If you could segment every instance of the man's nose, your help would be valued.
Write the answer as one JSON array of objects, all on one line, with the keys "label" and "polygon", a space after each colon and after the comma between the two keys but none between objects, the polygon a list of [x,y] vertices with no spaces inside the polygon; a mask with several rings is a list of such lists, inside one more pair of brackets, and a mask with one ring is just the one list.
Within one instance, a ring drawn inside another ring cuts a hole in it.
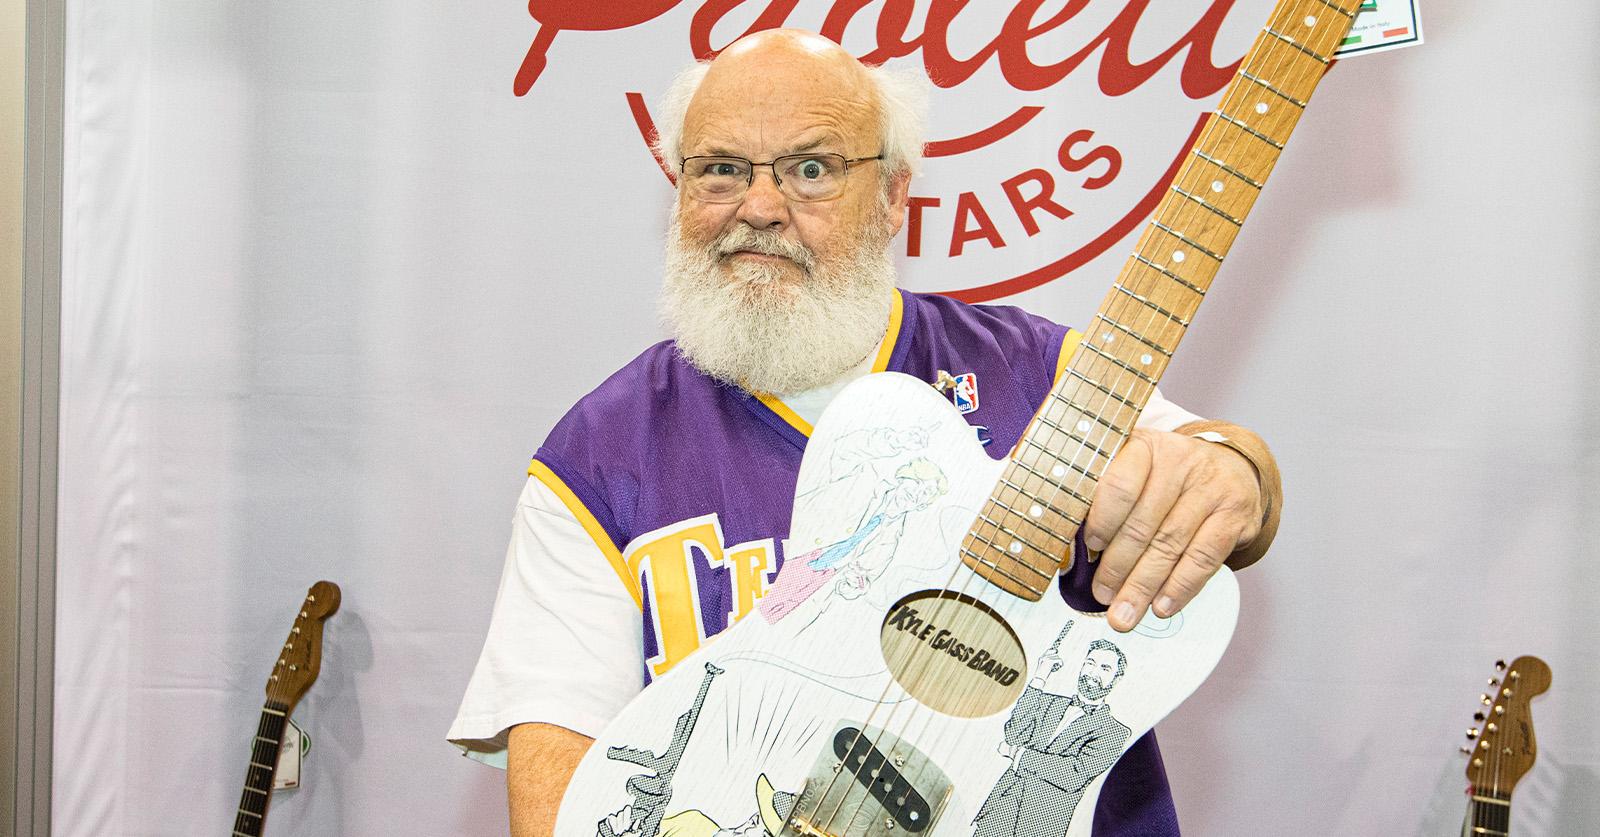
[{"label": "man's nose", "polygon": [[790,221],[788,200],[781,192],[769,166],[755,170],[752,181],[739,206],[736,218],[754,228],[781,232]]}]

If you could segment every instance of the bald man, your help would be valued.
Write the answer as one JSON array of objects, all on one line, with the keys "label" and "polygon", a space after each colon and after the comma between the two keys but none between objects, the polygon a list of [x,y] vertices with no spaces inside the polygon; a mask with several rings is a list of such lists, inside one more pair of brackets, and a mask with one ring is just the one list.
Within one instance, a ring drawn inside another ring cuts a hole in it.
[{"label": "bald man", "polygon": [[[935,382],[941,371],[972,372],[982,387],[981,405],[967,420],[988,429],[991,455],[1002,456],[1020,437],[1074,341],[1067,329],[1013,308],[976,306],[897,290],[889,243],[905,220],[909,180],[921,157],[920,90],[881,70],[865,67],[832,42],[808,33],[782,30],[753,34],[679,76],[660,111],[661,154],[680,174],[666,251],[662,306],[674,339],[651,347],[574,406],[543,443],[530,466],[485,647],[449,737],[476,758],[507,766],[513,835],[549,835],[563,789],[592,739],[641,687],[751,608],[781,565],[798,466],[811,426],[834,395],[860,375],[889,369]],[[1092,572],[1079,573],[1118,630],[1130,630],[1149,608],[1165,617],[1179,610],[1225,562],[1239,569],[1264,553],[1277,523],[1277,469],[1261,440],[1242,427],[1199,420],[1156,395],[1102,481],[1082,535],[1102,556]],[[1107,779],[1095,833],[1176,833],[1176,821],[1153,736],[1135,743]],[[709,545],[719,560],[691,559],[688,544]],[[888,450],[906,439],[869,439]]]}]

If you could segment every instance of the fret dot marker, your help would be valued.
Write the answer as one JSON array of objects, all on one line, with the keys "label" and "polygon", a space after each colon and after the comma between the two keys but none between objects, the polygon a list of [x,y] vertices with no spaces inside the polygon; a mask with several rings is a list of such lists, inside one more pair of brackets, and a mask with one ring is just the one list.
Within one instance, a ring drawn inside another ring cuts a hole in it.
[{"label": "fret dot marker", "polygon": [[1080,420],[1076,425],[1076,429],[1080,432],[1087,432],[1090,428],[1090,422],[1086,420]]},{"label": "fret dot marker", "polygon": [[1112,342],[1114,338],[1113,333],[1107,332],[1102,335],[1102,341],[1108,344]]},{"label": "fret dot marker", "polygon": [[1150,354],[1143,354],[1140,359],[1142,364],[1147,366],[1151,364],[1153,359]]},{"label": "fret dot marker", "polygon": [[1052,468],[1051,473],[1052,477],[1061,477],[1065,475],[1066,471],[1065,467],[1061,465],[1057,465]]},{"label": "fret dot marker", "polygon": [[1179,250],[1172,253],[1172,261],[1176,263],[1181,263],[1186,259],[1186,255],[1183,251]]},{"label": "fret dot marker", "polygon": [[1317,17],[1309,15],[1304,18],[1304,24],[1308,27],[1314,27],[1317,22]]},{"label": "fret dot marker", "polygon": [[1013,540],[1009,547],[1009,551],[1014,554],[1019,554],[1022,550],[1022,542]]},{"label": "fret dot marker", "polygon": [[1043,508],[1039,505],[1035,504],[1030,507],[1029,512],[1030,516],[1037,518],[1042,516]]},{"label": "fret dot marker", "polygon": [[1269,106],[1264,102],[1259,102],[1255,105],[1255,109],[1258,114],[1266,114],[1269,110]]},{"label": "fret dot marker", "polygon": [[1221,193],[1224,189],[1224,185],[1222,181],[1218,180],[1214,180],[1211,185],[1212,192]]}]

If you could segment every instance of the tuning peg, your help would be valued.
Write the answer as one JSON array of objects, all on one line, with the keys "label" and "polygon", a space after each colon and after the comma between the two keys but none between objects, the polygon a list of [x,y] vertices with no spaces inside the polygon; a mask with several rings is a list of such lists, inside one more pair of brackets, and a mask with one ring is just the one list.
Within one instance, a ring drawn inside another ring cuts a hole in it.
[{"label": "tuning peg", "polygon": [[1516,680],[1520,679],[1520,672],[1512,671],[1509,675],[1509,679]]},{"label": "tuning peg", "polygon": [[1499,681],[1493,678],[1487,679],[1487,684],[1489,688],[1493,689],[1499,686]]},{"label": "tuning peg", "polygon": [[1486,728],[1488,733],[1492,733],[1497,731],[1497,726],[1493,723],[1489,723]]},{"label": "tuning peg", "polygon": [[1486,714],[1481,711],[1474,713],[1473,720],[1480,722],[1484,721],[1486,718]]},{"label": "tuning peg", "polygon": [[1466,738],[1473,739],[1479,735],[1479,731],[1475,728],[1468,730],[1466,734]]},{"label": "tuning peg", "polygon": [[1459,752],[1464,755],[1469,755],[1472,753],[1472,749],[1469,745],[1464,745],[1459,748]]},{"label": "tuning peg", "polygon": [[1496,671],[1505,671],[1507,667],[1506,661],[1502,660],[1497,660],[1495,664]]},{"label": "tuning peg", "polygon": [[1480,694],[1481,703],[1486,706],[1491,705],[1492,701],[1488,694]]}]

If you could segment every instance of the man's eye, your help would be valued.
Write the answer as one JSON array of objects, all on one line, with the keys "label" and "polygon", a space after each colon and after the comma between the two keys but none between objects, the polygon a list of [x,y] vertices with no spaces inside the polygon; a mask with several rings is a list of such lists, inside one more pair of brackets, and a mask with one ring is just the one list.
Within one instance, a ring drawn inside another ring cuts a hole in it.
[{"label": "man's eye", "polygon": [[827,166],[822,162],[815,160],[804,160],[796,168],[798,175],[806,179],[815,179],[824,176],[827,172]]},{"label": "man's eye", "polygon": [[731,163],[714,163],[707,167],[705,174],[718,177],[732,177],[740,174],[738,166]]}]

